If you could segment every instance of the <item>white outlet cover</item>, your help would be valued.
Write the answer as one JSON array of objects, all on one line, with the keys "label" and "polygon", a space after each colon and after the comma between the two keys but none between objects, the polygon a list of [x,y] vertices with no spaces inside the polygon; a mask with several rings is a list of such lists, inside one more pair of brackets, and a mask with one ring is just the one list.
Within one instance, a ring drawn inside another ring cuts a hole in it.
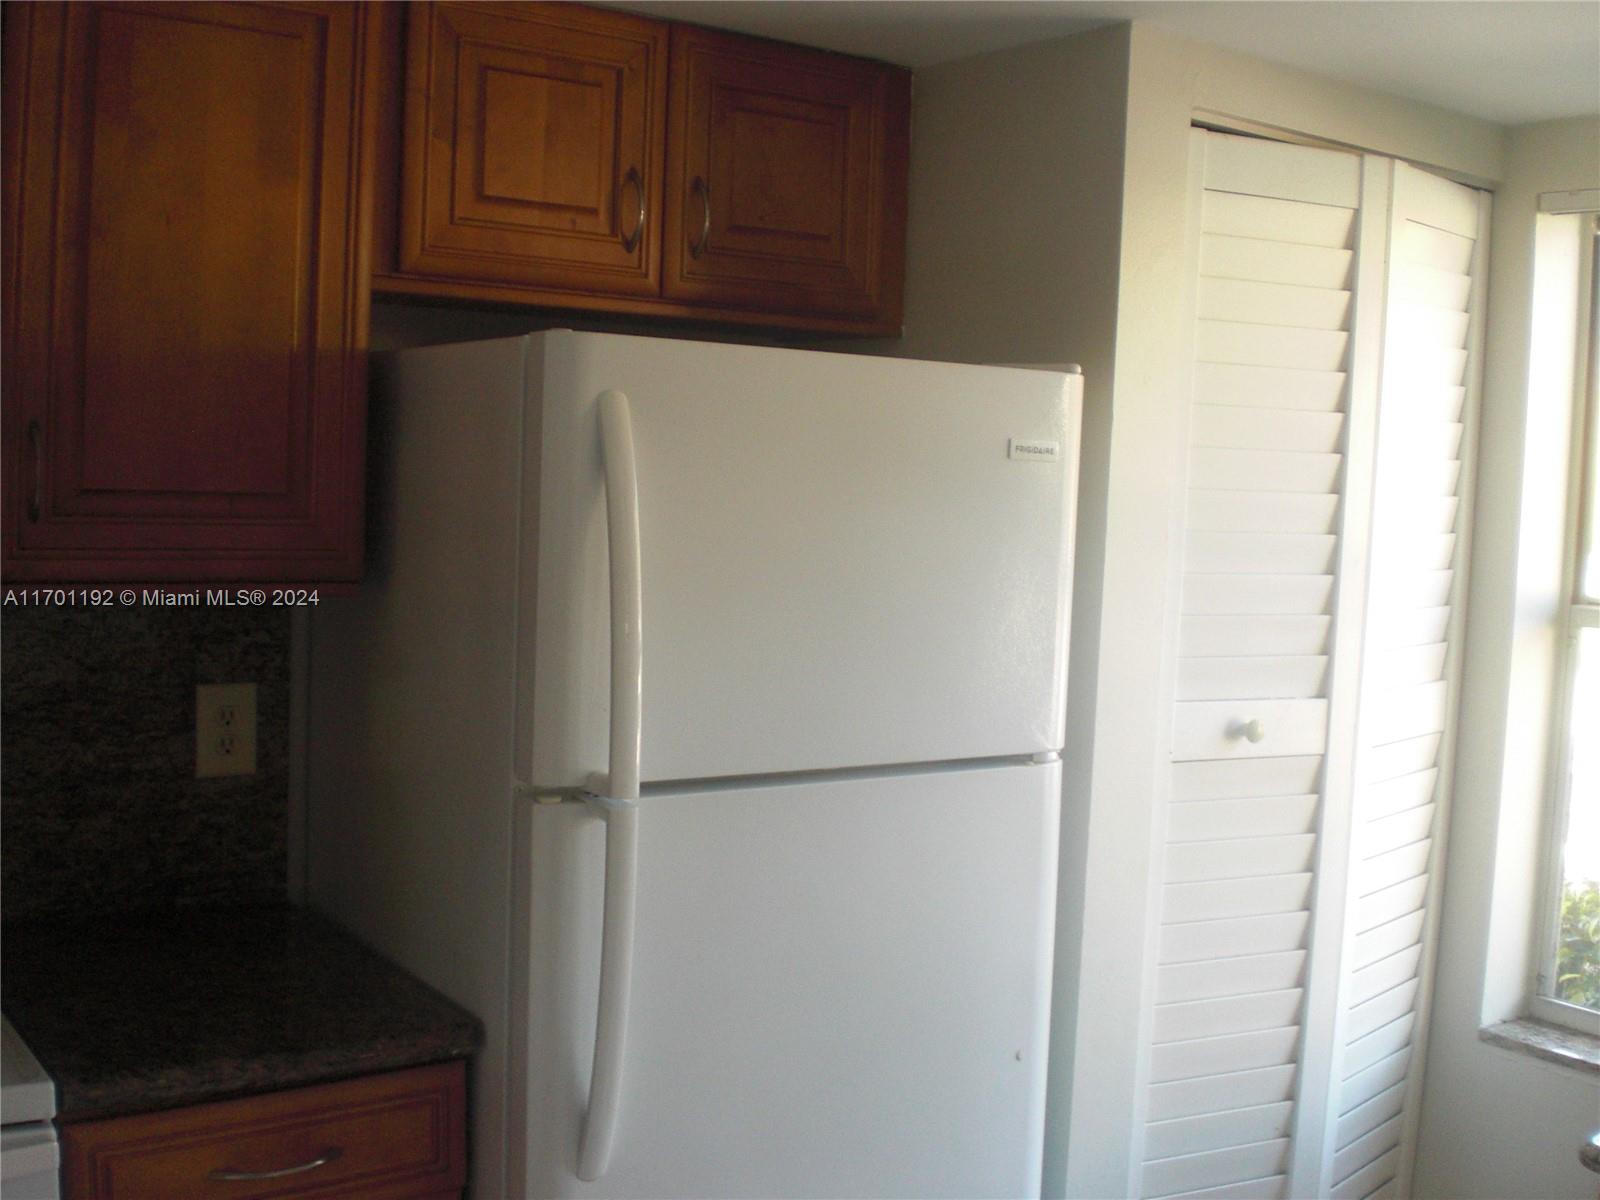
[{"label": "white outlet cover", "polygon": [[257,685],[253,683],[198,685],[196,689],[196,739],[195,776],[199,778],[254,774],[256,770],[257,718]]}]

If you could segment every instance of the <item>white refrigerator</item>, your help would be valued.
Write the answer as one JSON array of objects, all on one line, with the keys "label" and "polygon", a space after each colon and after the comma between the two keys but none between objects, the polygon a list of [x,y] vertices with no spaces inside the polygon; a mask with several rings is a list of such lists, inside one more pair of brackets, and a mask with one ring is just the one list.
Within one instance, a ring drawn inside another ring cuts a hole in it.
[{"label": "white refrigerator", "polygon": [[477,1197],[1019,1197],[1038,1195],[1041,1168],[1080,393],[1077,375],[553,330],[524,337],[403,352],[378,363],[373,401],[371,567],[358,596],[322,601],[310,625],[307,877],[311,900],[479,1016],[486,1026],[471,1091],[473,1193]]}]

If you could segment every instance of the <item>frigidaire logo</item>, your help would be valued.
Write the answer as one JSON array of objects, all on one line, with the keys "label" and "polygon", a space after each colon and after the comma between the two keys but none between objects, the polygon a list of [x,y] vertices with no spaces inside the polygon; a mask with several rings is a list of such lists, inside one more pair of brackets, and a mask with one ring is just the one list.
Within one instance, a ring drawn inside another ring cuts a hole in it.
[{"label": "frigidaire logo", "polygon": [[1051,442],[1010,439],[1008,446],[1008,457],[1014,460],[1047,461],[1058,461],[1060,456],[1059,443]]}]

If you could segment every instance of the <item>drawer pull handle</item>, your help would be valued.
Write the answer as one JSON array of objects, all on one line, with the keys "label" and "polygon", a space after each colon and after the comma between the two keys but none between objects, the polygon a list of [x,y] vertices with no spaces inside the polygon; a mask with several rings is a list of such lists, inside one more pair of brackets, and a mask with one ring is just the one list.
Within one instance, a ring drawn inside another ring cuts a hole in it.
[{"label": "drawer pull handle", "polygon": [[702,202],[702,223],[698,238],[689,244],[690,257],[699,258],[705,250],[711,227],[711,202],[709,192],[709,186],[702,177],[696,176],[692,179],[690,192],[691,197],[698,193]]},{"label": "drawer pull handle", "polygon": [[1265,736],[1265,728],[1263,722],[1258,718],[1253,717],[1236,723],[1230,730],[1230,735],[1237,738],[1241,738],[1253,744],[1261,743]]},{"label": "drawer pull handle", "polygon": [[33,460],[33,490],[27,505],[27,518],[32,523],[37,523],[41,517],[43,463],[42,434],[40,422],[36,419],[28,421],[27,434]]},{"label": "drawer pull handle", "polygon": [[624,251],[631,254],[638,245],[644,231],[647,217],[645,188],[640,172],[636,167],[629,167],[623,181],[623,187],[632,184],[636,191],[638,200],[638,212],[635,227],[631,234],[623,236],[622,243]]},{"label": "drawer pull handle", "polygon": [[298,1165],[266,1171],[244,1171],[225,1167],[212,1170],[208,1176],[213,1182],[239,1182],[272,1180],[309,1172],[332,1163],[341,1157],[343,1152],[341,1147],[332,1147],[319,1153],[315,1158]]}]

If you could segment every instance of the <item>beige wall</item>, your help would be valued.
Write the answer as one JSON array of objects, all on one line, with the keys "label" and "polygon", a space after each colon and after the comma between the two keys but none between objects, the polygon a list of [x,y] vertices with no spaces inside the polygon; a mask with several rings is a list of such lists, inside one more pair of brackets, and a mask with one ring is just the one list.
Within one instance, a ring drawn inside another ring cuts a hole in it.
[{"label": "beige wall", "polygon": [[[1536,247],[1567,236],[1569,254],[1577,251],[1575,222],[1538,229],[1538,193],[1600,187],[1600,118],[1527,125],[1511,132],[1507,176],[1494,201],[1479,465],[1458,761],[1415,1185],[1420,1197],[1594,1197],[1596,1179],[1577,1163],[1576,1148],[1600,1120],[1600,1082],[1571,1068],[1552,1065],[1478,1040],[1479,1026],[1519,1015],[1536,964],[1532,941],[1537,923],[1535,889],[1541,859],[1546,760],[1559,640],[1551,622],[1560,602],[1568,449],[1572,427],[1571,373],[1548,359],[1570,357],[1571,334],[1534,317]],[[1539,347],[1540,339],[1554,336],[1566,346]]]},{"label": "beige wall", "polygon": [[[1237,53],[1183,41],[1163,34],[1160,30],[1137,25],[1139,53],[1176,80],[1182,77],[1189,106],[1207,122],[1227,118],[1290,134],[1399,158],[1475,185],[1489,185],[1505,176],[1506,135],[1503,127],[1410,100],[1358,88]],[[1172,98],[1174,85],[1149,98]]]},{"label": "beige wall", "polygon": [[903,356],[980,362],[1082,361],[1092,380],[1106,381],[1114,323],[1124,106],[1129,29],[1122,26],[921,70],[915,75],[908,240],[907,307],[903,339],[877,347]]}]

